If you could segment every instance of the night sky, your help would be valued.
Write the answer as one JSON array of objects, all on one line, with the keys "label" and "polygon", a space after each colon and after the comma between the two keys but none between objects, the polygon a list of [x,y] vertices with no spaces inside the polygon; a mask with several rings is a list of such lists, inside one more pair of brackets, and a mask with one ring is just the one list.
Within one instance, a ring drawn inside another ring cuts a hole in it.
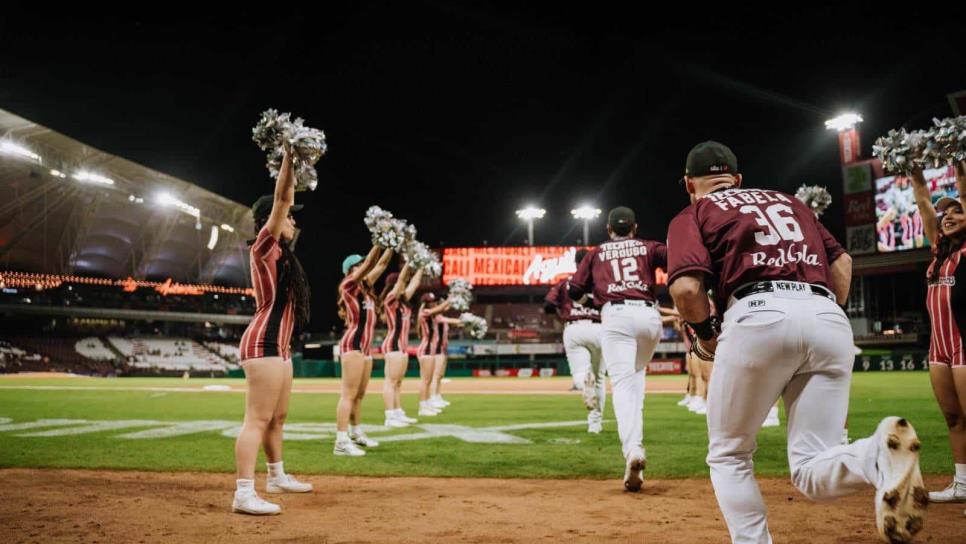
[{"label": "night sky", "polygon": [[[570,9],[442,2],[342,3],[332,4],[318,13],[275,18],[264,9],[287,10],[285,3],[231,11],[232,18],[156,14],[140,17],[6,8],[0,27],[0,107],[87,143],[196,184],[245,204],[272,190],[262,154],[250,140],[250,130],[265,107],[293,112],[327,133],[329,152],[319,164],[320,189],[296,197],[309,208],[297,218],[304,231],[297,251],[312,279],[316,297],[313,330],[326,329],[335,320],[334,301],[342,257],[369,249],[362,218],[366,208],[375,203],[418,225],[420,237],[432,245],[523,244],[527,233],[513,211],[530,201],[549,210],[536,227],[537,244],[573,243],[582,234],[568,211],[585,200],[605,209],[622,204],[636,209],[641,236],[664,240],[668,221],[689,202],[677,183],[689,147],[708,138],[723,141],[736,152],[746,185],[793,191],[802,183],[827,185],[836,201],[823,218],[835,234],[842,236],[841,179],[835,134],[825,131],[822,121],[850,108],[864,114],[862,146],[868,156],[873,139],[893,127],[925,128],[931,117],[951,115],[946,94],[966,89],[964,10],[883,10],[881,6],[812,8],[775,14],[722,3],[717,10],[690,3],[679,14],[629,11],[593,3]],[[605,237],[601,221],[592,232],[592,243]]]}]

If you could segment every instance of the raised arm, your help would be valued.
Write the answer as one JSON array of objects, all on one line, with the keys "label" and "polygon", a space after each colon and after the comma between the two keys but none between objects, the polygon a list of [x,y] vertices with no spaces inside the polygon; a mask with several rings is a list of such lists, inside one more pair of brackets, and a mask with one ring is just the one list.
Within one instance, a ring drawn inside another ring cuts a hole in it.
[{"label": "raised arm", "polygon": [[282,163],[276,183],[274,194],[274,201],[271,213],[265,224],[274,239],[279,239],[290,209],[294,205],[295,191],[295,178],[293,166],[289,152],[285,150]]},{"label": "raised arm", "polygon": [[416,271],[406,288],[404,294],[405,300],[410,301],[415,294],[421,283],[423,274],[423,270],[422,268]]},{"label": "raised arm", "polygon": [[[931,200],[931,195],[922,171],[920,168],[915,168],[911,175],[915,199],[922,218],[925,236],[933,244],[938,243],[938,221],[936,212]],[[960,186],[960,177],[957,172],[957,185]]]},{"label": "raised arm", "polygon": [[368,274],[375,264],[381,248],[377,246],[373,246],[363,262],[357,267],[355,271],[350,274],[351,279],[357,282],[359,281]]},{"label": "raised arm", "polygon": [[406,288],[412,269],[407,263],[400,272],[397,280],[392,290],[392,294],[398,298],[402,295]]},{"label": "raised arm", "polygon": [[393,256],[394,252],[392,249],[386,248],[376,264],[366,276],[366,282],[371,286],[375,284],[387,268]]}]

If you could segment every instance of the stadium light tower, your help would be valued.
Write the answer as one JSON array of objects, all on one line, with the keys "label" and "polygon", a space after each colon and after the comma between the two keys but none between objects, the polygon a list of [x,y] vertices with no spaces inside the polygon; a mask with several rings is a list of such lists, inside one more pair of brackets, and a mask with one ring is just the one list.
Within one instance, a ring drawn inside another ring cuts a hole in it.
[{"label": "stadium light tower", "polygon": [[848,112],[831,119],[824,122],[827,130],[835,130],[838,134],[841,164],[846,165],[857,161],[860,157],[861,150],[860,145],[859,134],[856,128],[857,123],[862,123],[863,119],[861,115],[853,112]]},{"label": "stadium light tower", "polygon": [[528,226],[528,241],[530,246],[534,246],[534,233],[533,224],[535,219],[540,219],[544,217],[546,213],[546,210],[541,208],[537,208],[533,206],[526,206],[525,208],[516,211],[516,215],[521,219],[527,222]]},{"label": "stadium light tower", "polygon": [[575,219],[583,221],[583,242],[585,245],[589,244],[589,222],[599,217],[603,210],[587,205],[583,205],[579,207],[571,210],[571,214]]}]

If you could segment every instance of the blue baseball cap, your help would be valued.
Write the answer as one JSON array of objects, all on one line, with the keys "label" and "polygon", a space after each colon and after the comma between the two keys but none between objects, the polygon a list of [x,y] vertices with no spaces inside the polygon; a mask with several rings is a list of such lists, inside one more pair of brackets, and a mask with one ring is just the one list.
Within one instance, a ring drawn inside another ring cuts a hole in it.
[{"label": "blue baseball cap", "polygon": [[362,256],[357,254],[353,254],[346,257],[342,264],[342,270],[344,275],[348,273],[351,268],[364,260]]}]

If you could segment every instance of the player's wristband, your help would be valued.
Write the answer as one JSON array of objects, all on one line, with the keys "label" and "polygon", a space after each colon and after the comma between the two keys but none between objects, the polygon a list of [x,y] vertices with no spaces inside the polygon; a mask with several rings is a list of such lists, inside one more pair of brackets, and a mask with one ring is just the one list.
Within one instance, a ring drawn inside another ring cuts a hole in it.
[{"label": "player's wristband", "polygon": [[700,323],[687,322],[695,332],[696,336],[702,340],[708,341],[715,337],[720,331],[720,322],[717,317],[712,315]]}]

